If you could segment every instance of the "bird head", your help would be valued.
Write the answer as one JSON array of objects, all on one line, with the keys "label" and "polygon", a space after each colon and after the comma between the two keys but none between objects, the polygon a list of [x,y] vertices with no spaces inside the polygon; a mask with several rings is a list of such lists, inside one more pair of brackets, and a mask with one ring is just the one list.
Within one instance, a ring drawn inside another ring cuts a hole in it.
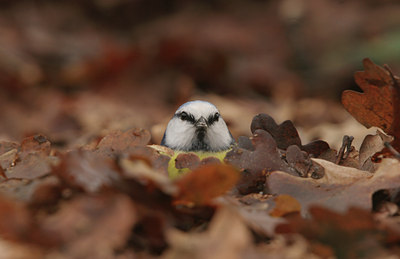
[{"label": "bird head", "polygon": [[189,151],[201,151],[216,152],[226,150],[235,142],[217,108],[211,103],[204,101],[192,101],[186,103],[179,107],[168,124],[161,144],[174,150]]}]

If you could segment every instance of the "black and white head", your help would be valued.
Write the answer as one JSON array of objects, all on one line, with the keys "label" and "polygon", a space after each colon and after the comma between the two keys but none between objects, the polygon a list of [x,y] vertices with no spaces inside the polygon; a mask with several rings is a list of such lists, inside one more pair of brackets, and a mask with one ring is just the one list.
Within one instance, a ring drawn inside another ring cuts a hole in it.
[{"label": "black and white head", "polygon": [[204,101],[192,101],[184,104],[178,108],[173,117],[168,124],[161,144],[174,150],[189,151],[201,151],[216,152],[229,149],[230,147],[235,141],[229,131],[225,122],[222,118],[217,108],[211,103]]}]

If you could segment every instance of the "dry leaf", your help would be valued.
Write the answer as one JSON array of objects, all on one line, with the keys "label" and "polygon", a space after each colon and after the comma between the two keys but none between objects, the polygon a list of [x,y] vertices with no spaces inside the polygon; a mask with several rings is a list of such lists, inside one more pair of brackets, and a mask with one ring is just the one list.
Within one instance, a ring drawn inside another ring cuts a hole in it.
[{"label": "dry leaf", "polygon": [[274,200],[275,202],[275,206],[269,214],[274,217],[280,217],[284,216],[288,214],[300,212],[301,208],[300,204],[296,199],[289,195],[283,194],[282,195],[278,195]]},{"label": "dry leaf", "polygon": [[[392,145],[399,153],[400,147],[400,80],[394,76],[388,67],[385,69],[373,63],[369,58],[363,59],[364,71],[355,73],[355,81],[365,93],[361,93],[347,90],[342,93],[342,102],[347,111],[362,124],[368,128],[372,126],[376,126],[380,128],[390,135],[395,136]],[[387,148],[382,153],[393,155]]]},{"label": "dry leaf", "polygon": [[273,172],[267,179],[268,190],[274,194],[288,194],[296,198],[300,203],[302,207],[302,215],[307,214],[308,206],[316,204],[337,211],[344,211],[350,207],[354,206],[372,210],[372,196],[374,192],[383,189],[397,188],[400,180],[400,176],[398,173],[400,170],[400,162],[392,159],[384,159],[378,169],[374,174],[354,168],[339,166],[327,161],[318,159],[313,160],[325,168],[325,174],[323,178],[317,180],[310,178],[299,178],[280,171]]},{"label": "dry leaf", "polygon": [[264,188],[265,178],[268,172],[279,170],[290,172],[289,168],[282,160],[279,153],[274,139],[269,133],[263,130],[256,130],[253,135],[252,139],[252,143],[255,148],[254,151],[247,150],[242,148],[234,147],[232,151],[228,152],[225,158],[226,162],[238,168],[242,171],[240,181],[237,186],[238,189],[241,194],[245,194],[253,192],[261,192]]},{"label": "dry leaf", "polygon": [[177,180],[176,183],[179,189],[177,197],[175,199],[175,203],[191,204],[202,205],[210,203],[212,199],[225,193],[235,186],[239,178],[239,174],[232,166],[222,165],[207,165],[199,168],[185,175]]},{"label": "dry leaf", "polygon": [[297,131],[294,125],[291,121],[287,120],[282,123],[278,125],[272,117],[266,114],[259,114],[254,117],[252,121],[251,128],[253,134],[257,129],[261,129],[266,131],[272,135],[276,142],[278,148],[285,150],[291,145],[295,145],[313,156],[317,157],[326,150],[329,149],[329,145],[326,142],[319,140],[312,142],[306,145],[302,145],[301,140]]},{"label": "dry leaf", "polygon": [[235,211],[226,208],[222,208],[216,212],[206,232],[202,233],[195,233],[187,234],[180,231],[171,229],[167,233],[167,238],[171,246],[164,256],[168,258],[242,258],[246,249],[251,245],[251,236],[249,231]]}]

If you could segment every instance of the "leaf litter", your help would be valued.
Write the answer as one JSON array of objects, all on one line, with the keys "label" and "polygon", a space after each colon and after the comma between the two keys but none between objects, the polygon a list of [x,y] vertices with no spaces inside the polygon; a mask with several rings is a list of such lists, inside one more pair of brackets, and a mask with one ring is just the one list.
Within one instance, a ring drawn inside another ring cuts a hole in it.
[{"label": "leaf litter", "polygon": [[[150,145],[152,136],[149,131],[135,128],[97,136],[86,145],[56,152],[50,140],[42,134],[24,138],[21,143],[2,141],[0,147],[0,163],[2,171],[0,187],[1,244],[9,242],[26,247],[21,257],[54,258],[133,258],[138,256],[176,258],[231,258],[275,256],[322,258],[332,257],[351,258],[367,253],[374,258],[399,254],[397,246],[400,236],[399,217],[400,163],[393,150],[385,155],[379,164],[373,157],[385,147],[398,150],[398,114],[393,106],[385,108],[389,116],[374,111],[397,94],[396,77],[387,69],[380,68],[367,59],[364,63],[366,71],[356,74],[356,81],[366,94],[344,93],[343,104],[363,125],[379,127],[393,139],[381,132],[366,136],[358,151],[353,145],[350,135],[344,137],[342,146],[337,152],[321,139],[303,145],[293,122],[288,120],[278,125],[270,115],[256,114],[251,124],[252,137],[242,136],[225,158],[225,165],[208,158],[201,160],[194,154],[183,154],[177,157],[177,167],[193,169],[188,173],[172,181],[168,176],[168,163],[174,152],[165,147]],[[376,95],[386,97],[384,103]]]}]

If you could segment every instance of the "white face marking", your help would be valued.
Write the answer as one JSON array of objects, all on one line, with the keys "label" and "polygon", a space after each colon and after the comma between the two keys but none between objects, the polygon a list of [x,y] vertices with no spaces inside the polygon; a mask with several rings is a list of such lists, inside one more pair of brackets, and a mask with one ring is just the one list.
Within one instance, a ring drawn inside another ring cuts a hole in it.
[{"label": "white face marking", "polygon": [[[193,101],[184,104],[176,111],[174,116],[170,121],[167,126],[162,144],[175,150],[192,151],[208,151],[215,152],[229,149],[230,146],[234,141],[223,119],[219,115],[218,120],[208,120],[220,112],[218,110],[213,104],[203,101]],[[202,116],[207,122],[207,126],[202,132],[195,124]],[[191,118],[183,120],[180,116],[183,112],[185,113]]]}]

